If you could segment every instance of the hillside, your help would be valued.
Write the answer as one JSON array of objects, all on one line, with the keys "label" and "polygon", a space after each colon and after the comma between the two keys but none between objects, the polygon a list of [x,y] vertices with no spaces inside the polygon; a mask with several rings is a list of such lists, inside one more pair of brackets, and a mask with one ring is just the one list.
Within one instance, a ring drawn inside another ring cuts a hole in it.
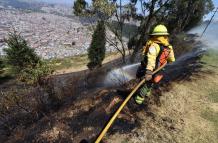
[{"label": "hillside", "polygon": [[[4,55],[3,49],[7,47],[3,39],[8,37],[9,32],[13,32],[14,29],[24,37],[27,41],[29,46],[33,48],[39,56],[45,59],[52,59],[59,58],[57,59],[87,54],[86,53],[91,41],[93,30],[95,26],[96,20],[93,18],[89,18],[77,17],[72,14],[72,8],[66,6],[55,4],[38,3],[22,2],[15,0],[11,1],[4,1],[0,2],[0,29],[0,55]],[[128,24],[124,27],[125,34],[124,43],[126,46],[128,41],[127,39],[133,35],[133,31],[136,30],[136,26]],[[111,29],[107,28],[107,38],[114,41],[114,34]],[[106,48],[108,53],[112,53],[116,51],[112,44],[107,43]],[[121,46],[118,42],[119,48]],[[113,26],[113,23],[110,25]]]},{"label": "hillside", "polygon": [[[198,143],[217,143],[218,139],[218,75],[217,56],[218,52],[217,33],[218,26],[216,20],[211,23],[206,32],[201,35],[208,21],[198,25],[206,14],[214,8],[213,1],[190,0],[178,1],[148,1],[140,4],[144,14],[137,13],[138,4],[131,1],[126,5],[120,0],[120,3],[102,3],[98,1],[92,1],[91,7],[84,2],[78,1],[74,8],[75,12],[90,14],[93,18],[75,16],[69,13],[73,8],[62,4],[50,4],[55,0],[41,0],[49,3],[24,0],[1,0],[0,5],[0,115],[0,142],[11,143],[57,143],[90,143],[94,142],[111,117],[134,88],[141,81],[135,77],[141,59],[147,57],[144,61],[151,62],[153,56],[143,56],[141,51],[145,44],[150,39],[159,44],[163,55],[158,53],[156,44],[148,46],[152,48],[147,51],[151,54],[159,54],[157,57],[169,59],[170,54],[174,53],[176,61],[168,64],[160,71],[164,78],[157,84],[152,85],[152,95],[146,98],[142,105],[136,104],[133,95],[118,116],[113,124],[103,138],[102,143]],[[88,69],[86,64],[97,61],[100,57],[104,57],[94,69]],[[105,22],[105,27],[95,29],[97,17]],[[86,50],[93,48],[91,56]],[[171,52],[167,39],[174,49]],[[96,41],[90,46],[92,38]],[[105,33],[99,34],[102,28]],[[135,54],[135,63],[132,58]],[[97,34],[92,33],[97,30]]]},{"label": "hillside", "polygon": [[106,142],[112,142],[116,143],[125,142],[129,143],[136,142],[159,142],[164,143],[175,142],[182,143],[187,142],[210,143],[216,143],[218,139],[218,102],[217,98],[218,94],[218,80],[217,82],[218,74],[218,68],[214,62],[218,60],[216,55],[218,51],[214,51],[212,50],[200,61],[205,63],[204,64],[202,69],[198,69],[197,73],[194,73],[188,80],[185,78],[181,80],[172,82],[168,90],[164,92],[160,99],[161,106],[152,105],[147,113],[145,112],[137,112],[136,114],[139,118],[141,127],[135,129],[131,132],[125,134],[121,133],[116,133],[110,136],[106,140]]},{"label": "hillside", "polygon": [[[155,90],[153,97],[142,106],[137,106],[132,100],[120,115],[106,136],[103,141],[116,143],[125,142],[161,142],[165,143],[172,142],[183,142],[216,143],[218,137],[217,134],[217,89],[218,83],[216,79],[218,76],[216,63],[217,57],[216,58],[217,51],[210,50],[202,56],[202,52],[197,52],[195,50],[182,56],[178,59],[176,63],[168,67],[165,74],[166,78],[161,84],[160,88]],[[80,93],[80,96],[71,96],[57,112],[52,112],[30,126],[18,126],[6,140],[9,142],[70,142],[77,143],[84,139],[90,142],[94,141],[98,134],[104,126],[107,121],[116,109],[119,104],[108,110],[111,101],[119,99],[125,98],[133,86],[129,83],[125,88],[118,87],[114,88],[96,87],[93,82],[95,80],[91,78],[89,80],[94,88],[88,88],[78,85],[82,89],[73,88],[74,93]],[[64,85],[74,85],[76,81],[73,81],[74,76],[66,75],[65,84],[63,78],[61,80]],[[72,88],[65,87],[65,94],[71,92]],[[99,73],[91,73],[94,75]]]}]

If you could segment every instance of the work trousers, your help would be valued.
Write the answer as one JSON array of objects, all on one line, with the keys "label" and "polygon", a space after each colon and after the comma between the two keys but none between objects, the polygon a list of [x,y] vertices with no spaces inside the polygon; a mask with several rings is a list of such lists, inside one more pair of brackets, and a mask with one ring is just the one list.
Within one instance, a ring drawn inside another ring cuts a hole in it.
[{"label": "work trousers", "polygon": [[[163,77],[163,74],[160,72],[156,73],[158,74],[153,75],[152,79],[150,81],[146,81],[145,85],[144,83],[139,89],[138,88],[137,95],[140,95],[142,97],[150,96],[151,95],[151,91],[154,85],[159,83]],[[137,78],[142,80],[144,77],[146,72],[146,68],[145,67],[141,65],[137,70],[136,76]]]}]

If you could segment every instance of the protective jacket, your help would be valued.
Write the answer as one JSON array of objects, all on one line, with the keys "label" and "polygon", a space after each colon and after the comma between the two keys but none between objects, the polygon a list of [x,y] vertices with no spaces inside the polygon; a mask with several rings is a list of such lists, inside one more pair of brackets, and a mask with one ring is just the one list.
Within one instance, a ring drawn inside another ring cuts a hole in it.
[{"label": "protective jacket", "polygon": [[169,34],[166,27],[163,25],[157,25],[154,29],[151,35],[152,36],[148,42],[146,44],[143,49],[143,54],[144,58],[137,70],[136,77],[139,78],[145,78],[146,82],[143,86],[139,88],[137,95],[135,96],[135,100],[137,104],[142,104],[145,99],[145,95],[147,97],[151,95],[151,90],[154,84],[155,83],[159,83],[163,77],[163,73],[159,72],[154,75],[152,75],[152,71],[156,70],[159,67],[167,62],[174,62],[175,60],[173,49],[171,45],[169,43],[168,36]]},{"label": "protective jacket", "polygon": [[148,70],[153,71],[160,66],[166,62],[173,62],[175,61],[174,50],[173,52],[173,47],[169,44],[168,39],[163,36],[157,36],[159,37],[154,37],[152,38],[148,41],[143,49],[143,53],[144,59],[142,62],[142,65]]}]

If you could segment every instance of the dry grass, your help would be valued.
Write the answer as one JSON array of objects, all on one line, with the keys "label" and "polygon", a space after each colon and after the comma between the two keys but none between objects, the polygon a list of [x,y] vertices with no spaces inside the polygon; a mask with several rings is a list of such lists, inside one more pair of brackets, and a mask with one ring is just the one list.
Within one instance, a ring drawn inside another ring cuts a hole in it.
[{"label": "dry grass", "polygon": [[[49,61],[51,65],[52,65],[56,72],[55,73],[55,74],[59,74],[75,72],[88,69],[87,68],[88,60],[88,56],[86,55],[78,55],[80,56],[76,56],[60,59],[56,59]],[[109,52],[111,53],[107,53],[103,62],[103,64],[104,64],[111,61],[121,57],[121,55],[119,53],[115,52]]]},{"label": "dry grass", "polygon": [[[214,67],[217,60],[216,56],[215,57],[207,56],[203,57],[203,62],[207,62],[202,70],[204,74],[193,75],[189,81],[184,81],[174,82],[171,89],[169,91],[165,91],[160,98],[162,105],[158,107],[158,105],[152,104],[145,111],[144,108],[138,108],[141,110],[136,110],[129,108],[137,121],[131,124],[124,120],[118,119],[104,139],[105,142],[122,143],[141,143],[145,142],[154,143],[158,142],[161,143],[168,143],[175,142],[182,143],[186,142],[209,143],[216,143],[218,138],[217,133],[217,99],[216,94],[218,91],[218,81],[216,80],[218,77],[218,68]],[[105,109],[109,104],[112,98],[119,94],[114,90],[109,90],[95,89],[95,91],[82,94],[73,99],[57,112],[52,113],[46,117],[35,123],[30,127],[18,132],[22,134],[15,134],[18,139],[15,138],[13,133],[10,137],[9,142],[17,140],[26,141],[32,142],[35,140],[43,142],[78,142],[85,137],[91,140],[95,138],[97,133],[100,131],[107,120],[109,115],[105,115]],[[213,73],[207,74],[208,69]],[[22,137],[24,133],[26,137]],[[212,61],[211,58],[215,58]],[[126,111],[121,112],[125,113]]]},{"label": "dry grass", "polygon": [[195,75],[191,77],[191,81],[182,81],[178,83],[173,83],[172,89],[169,91],[164,93],[160,99],[162,104],[159,108],[157,105],[152,105],[149,110],[152,114],[149,115],[146,113],[139,112],[137,113],[140,118],[141,128],[136,129],[131,133],[127,134],[123,134],[117,133],[113,135],[107,137],[106,141],[116,143],[120,142],[131,143],[139,143],[143,142],[156,143],[156,142],[163,143],[168,143],[173,142],[182,143],[186,142],[193,143],[217,143],[218,137],[218,93],[218,68],[215,66],[218,59],[214,53],[210,51],[208,55],[204,56],[202,60],[205,64],[202,71],[212,71],[214,74],[204,74],[199,77]]}]

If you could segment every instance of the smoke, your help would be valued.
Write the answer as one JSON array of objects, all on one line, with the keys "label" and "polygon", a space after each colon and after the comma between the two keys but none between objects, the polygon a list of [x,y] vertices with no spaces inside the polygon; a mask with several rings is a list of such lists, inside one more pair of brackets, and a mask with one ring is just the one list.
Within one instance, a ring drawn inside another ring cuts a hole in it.
[{"label": "smoke", "polygon": [[[191,34],[197,34],[199,37],[195,40],[198,40],[202,42],[205,47],[200,47],[203,48],[195,51],[189,52],[179,57],[175,63],[173,64],[180,64],[190,59],[193,59],[193,57],[197,57],[200,54],[202,54],[202,50],[209,49],[217,49],[218,51],[218,18],[217,20],[213,20],[213,22],[211,23],[202,37],[201,36],[204,30],[207,25],[207,22],[205,22],[189,31],[188,33]],[[136,64],[130,65],[129,65],[116,69],[110,71],[106,76],[104,80],[104,85],[107,86],[114,86],[121,85],[129,81],[130,80],[135,78],[135,74],[137,69],[139,65],[139,63]]]},{"label": "smoke", "polygon": [[187,33],[194,34],[196,34],[200,36],[196,39],[199,40],[203,43],[203,44],[207,46],[207,48],[211,48],[216,49],[218,50],[218,38],[217,40],[218,32],[218,21],[217,19],[215,20],[211,23],[202,37],[200,37],[202,34],[204,30],[207,25],[207,22],[205,22],[202,24],[194,28]]}]

